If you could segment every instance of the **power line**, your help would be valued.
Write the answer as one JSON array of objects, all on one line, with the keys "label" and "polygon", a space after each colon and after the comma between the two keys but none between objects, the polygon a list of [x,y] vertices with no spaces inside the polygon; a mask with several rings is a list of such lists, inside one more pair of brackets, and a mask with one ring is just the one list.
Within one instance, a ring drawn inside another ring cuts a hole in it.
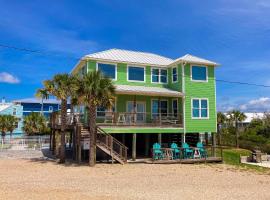
[{"label": "power line", "polygon": [[[0,44],[0,47],[5,48],[11,49],[19,51],[21,51],[33,53],[37,53],[46,55],[46,54],[48,55],[49,53],[44,52],[36,50],[34,50],[27,48],[22,48],[14,46],[7,45],[3,44]],[[231,81],[219,79],[216,79],[217,82],[222,82],[226,83],[235,84],[245,85],[261,87],[270,88],[270,86],[269,85],[259,84],[245,82],[235,81]],[[52,54],[55,56],[60,56],[68,58],[73,59],[79,60],[81,58],[78,58],[67,56]],[[189,77],[191,76],[183,75],[181,76],[184,77]]]}]

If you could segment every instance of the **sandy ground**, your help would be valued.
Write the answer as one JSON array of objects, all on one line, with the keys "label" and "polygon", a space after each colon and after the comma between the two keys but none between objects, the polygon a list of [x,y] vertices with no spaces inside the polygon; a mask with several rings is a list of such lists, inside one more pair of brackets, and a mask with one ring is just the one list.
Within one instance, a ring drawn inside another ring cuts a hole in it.
[{"label": "sandy ground", "polygon": [[97,164],[95,168],[91,168],[87,166],[79,166],[72,164],[60,165],[52,161],[9,159],[2,158],[0,161],[0,199],[66,199],[95,200],[108,199],[127,200],[132,199],[136,200],[145,199],[157,200],[171,199],[227,199],[270,199],[270,176],[257,174],[253,172],[240,171],[221,164],[215,165],[178,165],[180,164],[168,165],[134,164],[121,165],[117,164]]}]

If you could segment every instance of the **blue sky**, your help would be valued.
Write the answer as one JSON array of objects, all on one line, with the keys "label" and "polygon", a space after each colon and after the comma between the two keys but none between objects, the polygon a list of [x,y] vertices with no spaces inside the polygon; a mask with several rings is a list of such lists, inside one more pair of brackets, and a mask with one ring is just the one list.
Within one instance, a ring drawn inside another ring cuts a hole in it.
[{"label": "blue sky", "polygon": [[[31,97],[41,85],[42,80],[51,78],[55,73],[70,72],[80,57],[93,52],[113,48],[118,48],[151,52],[163,55],[172,58],[176,58],[188,53],[222,63],[216,72],[217,79],[246,82],[270,85],[270,2],[266,0],[251,1],[247,0],[183,1],[165,0],[145,1],[136,0],[132,1],[109,0],[87,1],[40,1],[0,0],[0,44],[2,44],[41,51],[43,53],[30,53],[13,50],[0,47],[0,97],[4,96],[9,100]],[[244,111],[263,111],[270,110],[270,88],[240,85],[217,82],[217,102],[219,110],[226,110],[238,107]]]}]

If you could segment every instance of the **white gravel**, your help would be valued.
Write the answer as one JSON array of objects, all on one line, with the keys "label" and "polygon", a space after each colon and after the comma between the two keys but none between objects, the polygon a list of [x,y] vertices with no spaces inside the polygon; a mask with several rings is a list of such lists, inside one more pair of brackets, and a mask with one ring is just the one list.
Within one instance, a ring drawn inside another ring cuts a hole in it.
[{"label": "white gravel", "polygon": [[40,160],[0,159],[0,199],[56,199],[64,199],[97,200],[102,199],[133,200],[142,200],[146,199],[155,200],[208,199],[219,199],[223,200],[238,199],[263,199],[270,200],[270,194],[269,190],[270,182],[270,176],[257,174],[253,172],[240,171],[222,164],[212,165],[179,165],[181,164],[167,165],[135,164],[120,165],[118,164],[97,164],[95,168],[91,168],[87,166],[80,166],[72,164],[60,165],[55,162],[46,160]]}]

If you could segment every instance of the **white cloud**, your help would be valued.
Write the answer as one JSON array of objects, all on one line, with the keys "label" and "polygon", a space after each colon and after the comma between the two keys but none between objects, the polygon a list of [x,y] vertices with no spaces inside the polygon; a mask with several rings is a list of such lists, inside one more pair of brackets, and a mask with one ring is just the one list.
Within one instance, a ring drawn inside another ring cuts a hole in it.
[{"label": "white cloud", "polygon": [[7,83],[15,84],[20,82],[20,80],[16,77],[6,72],[1,72],[0,75],[0,82]]},{"label": "white cloud", "polygon": [[245,104],[240,105],[239,108],[239,109],[243,111],[256,112],[261,112],[270,111],[270,98],[268,97],[262,97],[258,99],[251,100]]}]

